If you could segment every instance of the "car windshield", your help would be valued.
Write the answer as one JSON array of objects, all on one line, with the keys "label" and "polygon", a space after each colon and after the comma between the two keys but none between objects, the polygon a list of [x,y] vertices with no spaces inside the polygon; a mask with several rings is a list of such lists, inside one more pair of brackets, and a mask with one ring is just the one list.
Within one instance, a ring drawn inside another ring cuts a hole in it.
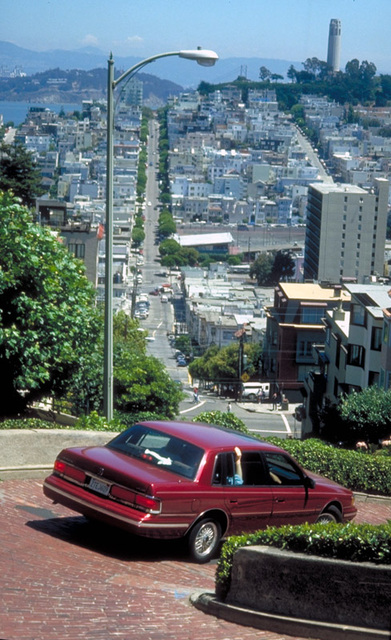
[{"label": "car windshield", "polygon": [[190,479],[194,479],[204,452],[202,449],[181,439],[143,425],[135,425],[116,437],[106,445],[108,448],[116,450],[155,466],[163,467],[172,472]]}]

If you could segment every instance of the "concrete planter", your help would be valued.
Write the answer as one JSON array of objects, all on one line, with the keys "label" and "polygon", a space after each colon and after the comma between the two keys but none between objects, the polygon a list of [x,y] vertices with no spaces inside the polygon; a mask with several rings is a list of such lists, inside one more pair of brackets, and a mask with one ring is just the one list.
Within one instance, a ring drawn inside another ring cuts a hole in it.
[{"label": "concrete planter", "polygon": [[[315,636],[313,623],[320,623],[319,628],[326,629],[330,623],[336,638],[336,628],[344,629],[343,638],[390,638],[391,622],[391,566],[366,563],[355,563],[284,551],[269,546],[256,546],[239,549],[235,554],[233,563],[231,584],[225,600],[225,604],[260,612],[273,616],[281,616],[310,622],[311,637],[334,637],[323,633]],[[348,628],[352,627],[352,635],[347,634]],[[358,630],[355,635],[353,629]]]}]

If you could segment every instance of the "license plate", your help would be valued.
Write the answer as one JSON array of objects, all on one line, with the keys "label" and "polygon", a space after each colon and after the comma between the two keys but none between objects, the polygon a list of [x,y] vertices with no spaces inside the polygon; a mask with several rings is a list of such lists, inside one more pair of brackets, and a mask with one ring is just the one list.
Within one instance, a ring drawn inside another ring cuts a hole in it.
[{"label": "license plate", "polygon": [[106,496],[109,494],[110,489],[110,485],[103,482],[95,479],[96,478],[91,478],[89,484],[89,488],[96,492]]}]

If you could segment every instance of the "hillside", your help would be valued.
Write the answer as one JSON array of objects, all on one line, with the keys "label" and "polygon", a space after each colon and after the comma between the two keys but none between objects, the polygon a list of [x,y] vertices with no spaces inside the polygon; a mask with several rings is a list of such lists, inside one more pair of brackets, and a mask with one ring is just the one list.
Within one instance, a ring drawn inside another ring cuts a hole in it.
[{"label": "hillside", "polygon": [[[52,103],[65,103],[80,102],[84,99],[100,100],[106,97],[107,73],[106,69],[100,68],[87,71],[77,69],[65,71],[58,68],[28,76],[16,77],[0,77],[0,101],[32,101]],[[169,96],[178,94],[183,91],[182,87],[174,83],[149,74],[139,73],[137,77],[144,82],[144,102],[166,102]]]}]

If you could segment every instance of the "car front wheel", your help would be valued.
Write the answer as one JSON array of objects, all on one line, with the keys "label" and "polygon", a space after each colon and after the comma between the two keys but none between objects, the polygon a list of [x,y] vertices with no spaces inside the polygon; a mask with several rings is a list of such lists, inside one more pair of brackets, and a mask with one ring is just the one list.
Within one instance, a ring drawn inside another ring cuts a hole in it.
[{"label": "car front wheel", "polygon": [[318,517],[316,522],[319,523],[324,524],[340,522],[342,521],[342,515],[340,511],[337,507],[331,506],[321,514]]},{"label": "car front wheel", "polygon": [[190,532],[188,541],[190,554],[193,559],[198,563],[206,563],[211,559],[220,541],[221,535],[221,528],[218,522],[211,519],[204,519],[197,523]]}]

